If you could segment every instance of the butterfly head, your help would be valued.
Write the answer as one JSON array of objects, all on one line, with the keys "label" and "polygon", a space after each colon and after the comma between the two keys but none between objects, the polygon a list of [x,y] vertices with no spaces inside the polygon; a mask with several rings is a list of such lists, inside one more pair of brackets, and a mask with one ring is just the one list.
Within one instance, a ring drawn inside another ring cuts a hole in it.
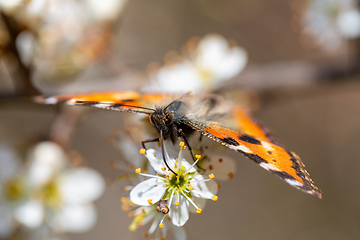
[{"label": "butterfly head", "polygon": [[158,131],[162,130],[165,135],[168,133],[172,126],[174,121],[174,117],[173,114],[165,110],[160,108],[161,109],[156,109],[150,116],[150,121],[155,127]]}]

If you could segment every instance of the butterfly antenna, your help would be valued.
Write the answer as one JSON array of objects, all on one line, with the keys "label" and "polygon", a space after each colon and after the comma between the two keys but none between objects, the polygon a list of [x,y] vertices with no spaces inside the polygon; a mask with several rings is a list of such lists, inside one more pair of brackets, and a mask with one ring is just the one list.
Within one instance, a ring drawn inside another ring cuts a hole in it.
[{"label": "butterfly antenna", "polygon": [[148,110],[153,111],[154,111],[156,110],[152,108],[148,108],[139,106],[128,105],[122,104],[113,104],[117,106],[122,106],[136,108]]},{"label": "butterfly antenna", "polygon": [[162,130],[160,130],[160,134],[161,150],[164,162],[166,166],[173,174],[177,176],[177,172],[176,174],[175,171],[170,168],[165,157],[165,152],[164,145],[163,134]]},{"label": "butterfly antenna", "polygon": [[94,104],[92,105],[101,104],[111,104],[111,106],[126,107],[128,107],[136,109],[142,109],[151,111],[155,111],[155,109],[151,108],[144,107],[140,106],[130,105],[118,103],[102,102],[92,101],[86,101],[75,99],[74,99],[70,101],[74,104]]}]

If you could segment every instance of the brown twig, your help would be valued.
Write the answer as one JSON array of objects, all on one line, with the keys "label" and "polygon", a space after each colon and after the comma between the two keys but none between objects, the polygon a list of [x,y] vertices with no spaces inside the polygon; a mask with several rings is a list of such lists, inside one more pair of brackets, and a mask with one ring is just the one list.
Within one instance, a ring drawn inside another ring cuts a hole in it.
[{"label": "brown twig", "polygon": [[[15,93],[18,96],[33,96],[41,94],[33,85],[31,79],[31,68],[26,66],[21,60],[20,55],[15,43],[16,39],[21,32],[21,31],[16,25],[13,19],[5,14],[3,11],[0,11],[0,16],[4,23],[8,31],[10,39],[8,45],[5,49],[5,53],[4,56],[9,55],[13,55],[18,63],[18,67],[16,71],[11,72],[10,76],[14,82],[16,90]],[[6,64],[9,64],[9,61],[5,61]]]}]

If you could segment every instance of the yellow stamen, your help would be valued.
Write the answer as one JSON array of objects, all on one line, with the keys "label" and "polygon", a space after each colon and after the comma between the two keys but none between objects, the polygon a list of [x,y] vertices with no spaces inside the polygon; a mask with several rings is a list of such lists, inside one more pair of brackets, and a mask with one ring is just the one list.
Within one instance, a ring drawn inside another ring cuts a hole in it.
[{"label": "yellow stamen", "polygon": [[231,180],[234,176],[234,175],[231,171],[228,175],[228,176]]},{"label": "yellow stamen", "polygon": [[218,200],[218,196],[214,195],[212,198],[213,201],[217,201]]},{"label": "yellow stamen", "polygon": [[154,157],[156,157],[156,154],[154,154]]},{"label": "yellow stamen", "polygon": [[178,201],[174,203],[175,206],[179,206],[179,202]]},{"label": "yellow stamen", "polygon": [[199,160],[200,158],[201,160],[201,155],[197,154],[196,153],[195,158]]},{"label": "yellow stamen", "polygon": [[179,144],[180,147],[184,147],[185,145],[185,144],[182,140]]},{"label": "yellow stamen", "polygon": [[155,184],[154,187],[155,187],[159,186]]},{"label": "yellow stamen", "polygon": [[200,214],[202,211],[201,207],[200,209],[199,207],[196,212],[196,213]]},{"label": "yellow stamen", "polygon": [[160,229],[164,228],[164,224],[162,223],[160,223],[159,226]]},{"label": "yellow stamen", "polygon": [[141,148],[139,152],[141,153],[139,154],[145,154],[146,153],[146,149],[142,148],[142,150]]},{"label": "yellow stamen", "polygon": [[134,171],[139,174],[140,172],[141,174],[141,168],[138,168]]},{"label": "yellow stamen", "polygon": [[147,200],[150,206],[151,205],[153,204],[152,199],[150,199]]},{"label": "yellow stamen", "polygon": [[185,166],[182,166],[181,170],[183,171],[187,171],[186,170]]},{"label": "yellow stamen", "polygon": [[209,178],[212,179],[216,178],[215,177],[213,173],[211,173],[210,175],[209,173]]},{"label": "yellow stamen", "polygon": [[122,197],[121,197],[120,201],[121,199],[121,203],[123,203],[127,202],[127,198],[124,196]]},{"label": "yellow stamen", "polygon": [[165,171],[167,169],[164,167],[160,169],[163,171]]},{"label": "yellow stamen", "polygon": [[188,186],[189,191],[190,190],[194,190],[194,189],[192,186]]}]

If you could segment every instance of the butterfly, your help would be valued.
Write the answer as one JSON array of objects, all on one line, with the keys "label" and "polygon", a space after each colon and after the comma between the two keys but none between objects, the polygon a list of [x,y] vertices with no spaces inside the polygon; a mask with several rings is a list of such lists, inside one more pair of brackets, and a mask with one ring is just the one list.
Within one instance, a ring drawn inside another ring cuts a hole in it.
[{"label": "butterfly", "polygon": [[196,131],[209,138],[233,150],[238,151],[278,177],[298,189],[318,198],[322,198],[322,192],[315,185],[300,158],[293,152],[285,150],[275,139],[271,134],[268,129],[262,126],[243,108],[226,100],[219,95],[211,94],[188,94],[180,95],[157,93],[141,93],[130,91],[122,92],[107,92],[72,95],[64,95],[48,97],[38,97],[36,101],[48,104],[56,104],[62,102],[71,105],[84,105],[104,109],[125,112],[147,114],[151,123],[159,133],[161,140],[169,140],[174,143],[180,138],[187,139],[190,135]]}]

